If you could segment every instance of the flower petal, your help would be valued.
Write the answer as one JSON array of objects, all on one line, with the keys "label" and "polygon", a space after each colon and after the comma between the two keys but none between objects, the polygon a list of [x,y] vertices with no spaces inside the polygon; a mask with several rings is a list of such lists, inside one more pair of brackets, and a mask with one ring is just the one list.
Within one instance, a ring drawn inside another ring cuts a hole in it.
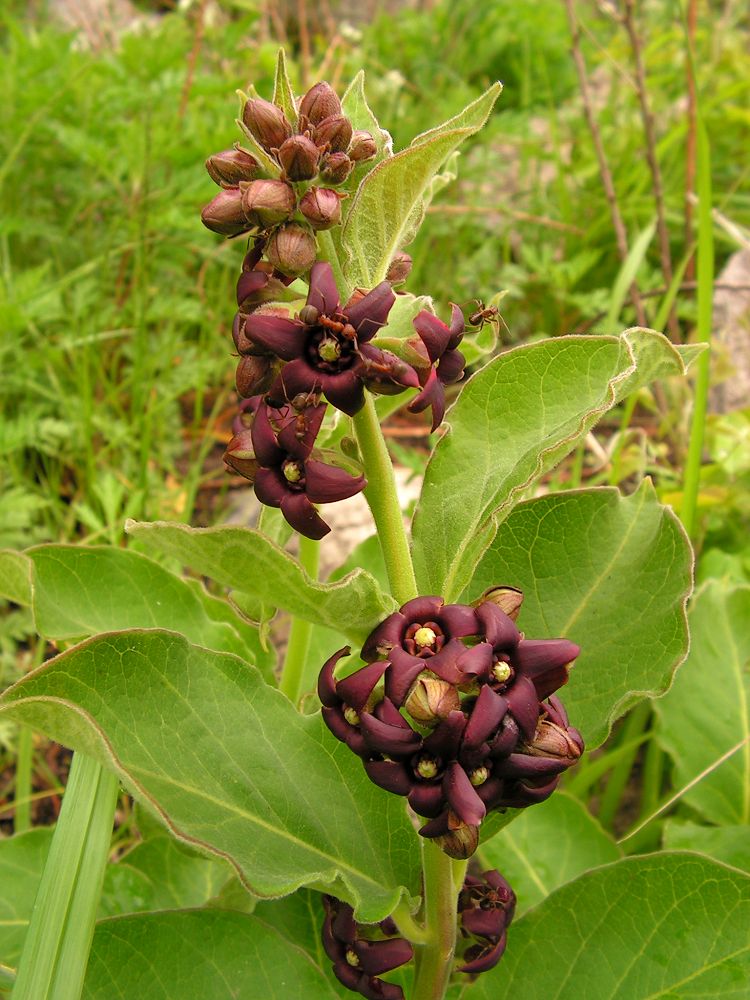
[{"label": "flower petal", "polygon": [[448,715],[424,741],[423,748],[425,752],[447,761],[456,759],[463,734],[467,721],[462,711],[453,710]]},{"label": "flower petal", "polygon": [[334,406],[350,416],[354,416],[364,405],[364,391],[361,381],[351,369],[335,375],[324,375],[320,377],[321,388],[329,402]]},{"label": "flower petal", "polygon": [[371,781],[380,787],[394,794],[405,796],[411,792],[414,783],[406,767],[401,762],[388,760],[390,761],[364,761],[364,767]]},{"label": "flower petal", "polygon": [[563,759],[534,756],[521,753],[513,753],[508,757],[496,763],[495,768],[497,775],[502,777],[531,779],[550,778],[563,772],[569,766],[569,762]]},{"label": "flower petal", "polygon": [[258,346],[276,355],[283,360],[290,361],[301,356],[305,344],[304,325],[297,321],[278,316],[254,312],[247,316],[245,322],[245,335]]},{"label": "flower petal", "polygon": [[464,823],[471,826],[478,826],[486,814],[486,808],[463,768],[458,762],[454,761],[449,765],[443,780],[443,790],[451,808]]},{"label": "flower petal", "polygon": [[524,640],[520,642],[512,658],[514,666],[533,681],[539,698],[544,699],[568,681],[568,668],[580,653],[580,647],[567,639],[551,639],[549,640]]},{"label": "flower petal", "polygon": [[405,729],[381,721],[373,715],[363,713],[360,719],[360,727],[368,746],[374,751],[390,756],[402,756],[414,753],[422,741],[419,734],[409,728]]},{"label": "flower petal", "polygon": [[432,406],[433,414],[431,429],[434,432],[443,420],[445,409],[445,395],[443,385],[437,376],[436,370],[432,368],[429,373],[423,389],[407,406],[408,411],[415,413],[421,412]]},{"label": "flower petal", "polygon": [[339,309],[339,294],[330,264],[326,262],[317,262],[311,267],[309,289],[306,304],[315,307],[321,314],[330,316]]},{"label": "flower petal", "polygon": [[420,835],[426,838],[432,838],[444,835],[451,832],[450,817],[450,812],[447,808],[442,812],[423,826],[417,831]]},{"label": "flower petal", "polygon": [[525,739],[532,740],[535,731],[539,715],[539,702],[533,683],[524,676],[517,676],[513,684],[505,694],[510,711],[518,724],[519,728]]},{"label": "flower petal", "polygon": [[269,419],[268,406],[262,402],[256,411],[251,430],[252,440],[255,456],[260,465],[267,468],[279,467],[285,457],[285,451],[278,445],[276,434]]},{"label": "flower petal", "polygon": [[237,304],[241,306],[245,299],[261,290],[267,286],[270,280],[270,274],[259,270],[249,270],[242,272],[237,282],[236,293]]},{"label": "flower petal", "polygon": [[382,656],[387,656],[393,647],[400,644],[407,624],[405,617],[399,612],[394,612],[373,630],[365,641],[360,654],[363,660],[370,661]]},{"label": "flower petal", "polygon": [[475,609],[467,605],[451,604],[444,606],[440,609],[436,619],[445,630],[450,638],[459,638],[479,634],[479,627]]},{"label": "flower petal", "polygon": [[416,623],[421,623],[435,619],[444,606],[444,602],[442,598],[438,596],[422,596],[412,599],[401,606],[400,611],[409,624]]},{"label": "flower petal", "polygon": [[448,327],[437,316],[426,310],[422,310],[414,318],[412,323],[416,331],[426,347],[430,361],[434,363],[440,359],[447,349],[451,333]]},{"label": "flower petal", "polygon": [[504,911],[499,908],[484,909],[480,907],[475,907],[462,911],[461,922],[465,930],[473,935],[485,937],[495,940],[502,934],[506,924],[506,916]]},{"label": "flower petal", "polygon": [[457,639],[451,639],[443,648],[433,656],[424,660],[425,667],[447,682],[453,684],[461,683],[465,679],[458,666],[458,661],[465,651],[464,645]]},{"label": "flower petal", "polygon": [[343,702],[359,711],[363,709],[377,684],[388,666],[387,662],[379,661],[360,669],[337,683],[336,690],[339,697]]},{"label": "flower petal", "polygon": [[463,737],[462,746],[467,749],[476,749],[497,729],[508,710],[508,700],[494,692],[491,687],[484,685],[472,709]]},{"label": "flower petal", "polygon": [[355,943],[354,950],[360,960],[360,968],[368,975],[378,975],[390,971],[407,962],[413,958],[413,949],[409,942],[401,938],[391,940],[373,941],[360,940]]},{"label": "flower petal", "polygon": [[307,407],[297,415],[293,412],[285,419],[277,437],[278,443],[291,457],[304,461],[309,457],[325,415],[326,406],[323,402],[319,404]]},{"label": "flower petal", "polygon": [[460,380],[464,372],[466,363],[464,355],[459,350],[447,351],[440,360],[437,369],[437,374],[439,379],[443,385],[447,385],[452,384]]},{"label": "flower petal", "polygon": [[385,678],[385,689],[388,697],[395,705],[402,706],[412,685],[420,673],[428,668],[425,660],[414,656],[406,652],[399,646],[395,646],[389,655],[390,665]]},{"label": "flower petal", "polygon": [[370,340],[387,321],[388,315],[395,301],[395,295],[389,282],[383,281],[363,297],[353,304],[347,304],[344,311],[350,324],[355,328],[359,342],[364,343]]},{"label": "flower petal", "polygon": [[308,460],[305,464],[306,494],[313,503],[327,503],[346,499],[362,491],[366,485],[365,476],[354,476],[339,467],[326,464],[316,460]]},{"label": "flower petal", "polygon": [[490,948],[484,950],[476,957],[458,969],[459,972],[471,974],[477,974],[491,969],[497,965],[505,950],[507,942],[507,933],[504,931],[494,945]]},{"label": "flower petal", "polygon": [[464,315],[462,311],[458,305],[452,303],[451,320],[449,329],[450,335],[450,339],[448,343],[448,349],[451,350],[456,348],[463,337],[465,328]]},{"label": "flower petal", "polygon": [[324,664],[319,675],[317,687],[318,696],[322,704],[329,708],[338,707],[343,699],[337,694],[337,686],[334,676],[334,672],[338,662],[342,657],[350,654],[351,648],[346,645],[333,654]]},{"label": "flower petal", "polygon": [[517,627],[511,618],[492,602],[487,601],[478,606],[476,613],[477,617],[481,623],[483,632],[487,642],[491,644],[496,652],[504,652],[509,651],[518,645],[520,638],[520,634]]},{"label": "flower petal", "polygon": [[258,500],[265,505],[280,508],[282,500],[288,495],[288,484],[278,468],[260,468],[256,474],[253,485]]},{"label": "flower petal", "polygon": [[488,642],[482,642],[468,649],[458,658],[457,665],[459,672],[467,678],[478,677],[488,678],[493,662],[493,648]]},{"label": "flower petal", "polygon": [[521,738],[518,725],[512,715],[509,713],[504,717],[502,726],[490,747],[490,755],[493,759],[507,756],[516,748],[519,743]]},{"label": "flower petal", "polygon": [[418,815],[429,818],[435,818],[447,807],[441,783],[439,782],[431,784],[416,782],[408,797],[409,805]]},{"label": "flower petal", "polygon": [[318,540],[330,532],[330,527],[321,518],[314,507],[305,494],[301,493],[287,493],[281,500],[280,505],[282,513],[289,524],[300,533],[311,539]]}]

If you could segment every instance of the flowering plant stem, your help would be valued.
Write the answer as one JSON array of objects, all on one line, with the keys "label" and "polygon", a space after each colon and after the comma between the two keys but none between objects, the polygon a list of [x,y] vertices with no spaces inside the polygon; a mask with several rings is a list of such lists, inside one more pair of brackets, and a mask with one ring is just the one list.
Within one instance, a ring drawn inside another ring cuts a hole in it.
[{"label": "flowering plant stem", "polygon": [[[423,862],[423,933],[414,936],[416,966],[412,1000],[441,1000],[445,993],[451,972],[456,939],[457,897],[462,884],[466,863],[455,862],[434,844],[420,838]],[[364,407],[353,419],[368,482],[365,494],[374,518],[393,597],[401,604],[417,596],[418,592],[391,461],[383,435],[372,397],[368,396]],[[408,935],[408,929],[402,924],[400,930]]]},{"label": "flowering plant stem", "polygon": [[20,960],[13,996],[15,1000],[78,1000],[81,994],[108,855],[119,785],[116,777],[92,759],[77,752],[73,757],[67,789],[38,892]]},{"label": "flowering plant stem", "polygon": [[[281,691],[295,704],[299,698],[303,675],[306,663],[312,629],[312,623],[301,618],[293,617],[279,685]],[[319,542],[299,534],[299,556],[301,564],[313,582],[318,578]]]},{"label": "flowering plant stem", "polygon": [[364,407],[356,414],[353,420],[368,483],[364,492],[374,518],[392,593],[397,602],[402,604],[416,597],[418,592],[400,505],[398,498],[392,464],[382,432],[372,396],[368,394]]}]

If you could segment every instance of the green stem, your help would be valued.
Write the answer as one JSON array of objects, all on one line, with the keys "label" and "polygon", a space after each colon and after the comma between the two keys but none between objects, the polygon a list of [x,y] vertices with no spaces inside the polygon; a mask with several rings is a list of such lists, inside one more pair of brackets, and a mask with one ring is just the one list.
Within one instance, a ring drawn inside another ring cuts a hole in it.
[{"label": "green stem", "polygon": [[598,816],[602,826],[611,829],[624,791],[630,777],[638,750],[638,739],[648,728],[651,712],[650,702],[645,701],[633,709],[628,717],[622,731],[621,744],[632,744],[632,749],[618,760],[609,777],[601,801]]},{"label": "green stem", "polygon": [[[712,206],[712,192],[710,170],[710,146],[703,121],[699,116],[697,134],[699,207],[698,214],[697,283],[697,338],[699,342],[710,344],[712,321],[714,261]],[[694,406],[691,425],[689,448],[684,477],[682,504],[680,514],[685,529],[691,540],[695,537],[697,501],[700,482],[700,475],[710,379],[709,351],[705,351],[698,359]]]},{"label": "green stem", "polygon": [[[299,699],[307,658],[312,630],[312,623],[298,617],[293,617],[279,685],[280,689],[295,705]],[[319,559],[319,542],[299,535],[299,559],[308,576],[313,580],[317,580]]]},{"label": "green stem", "polygon": [[15,776],[15,803],[14,832],[17,834],[25,832],[31,828],[31,801],[33,750],[33,732],[28,726],[21,725],[19,729],[16,767]]},{"label": "green stem", "polygon": [[396,924],[401,935],[413,944],[423,945],[427,943],[428,936],[424,928],[420,926],[411,913],[406,903],[402,899],[391,915],[392,918]]},{"label": "green stem", "polygon": [[109,850],[118,789],[118,779],[92,759],[76,752],[73,758],[66,792],[36,898],[18,969],[12,1000],[79,1000],[81,994]]},{"label": "green stem", "polygon": [[393,596],[400,605],[417,596],[417,587],[401,509],[398,498],[392,464],[382,432],[372,396],[368,394],[365,405],[354,418],[354,425],[368,481],[365,495],[374,518]]},{"label": "green stem", "polygon": [[424,911],[427,942],[416,949],[416,968],[411,1000],[443,1000],[451,973],[456,941],[456,931],[457,883],[463,883],[466,862],[455,862],[428,839],[422,843],[424,892]]}]

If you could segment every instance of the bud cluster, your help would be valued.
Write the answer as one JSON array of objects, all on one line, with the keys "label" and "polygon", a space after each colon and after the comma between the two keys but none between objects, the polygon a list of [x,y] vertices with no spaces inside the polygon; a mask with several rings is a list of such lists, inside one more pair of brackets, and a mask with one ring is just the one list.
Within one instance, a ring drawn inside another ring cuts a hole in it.
[{"label": "bud cluster", "polygon": [[338,661],[351,650],[344,646],[325,663],[317,683],[324,721],[332,733],[359,756],[370,779],[384,789],[406,797],[414,812],[427,820],[418,832],[437,841],[450,856],[466,859],[477,849],[480,825],[488,811],[527,806],[545,800],[558,785],[561,773],[577,761],[584,748],[580,734],[569,725],[565,710],[554,692],[567,681],[568,671],[580,648],[566,639],[527,640],[515,623],[523,596],[518,590],[505,587],[488,592],[475,606],[445,604],[439,596],[420,597],[406,603],[371,632],[360,653],[367,664],[339,681],[333,676]]},{"label": "bud cluster", "polygon": [[463,943],[462,964],[457,971],[469,974],[477,974],[492,969],[499,961],[505,951],[507,939],[507,929],[513,919],[516,903],[516,897],[511,887],[498,871],[490,870],[477,877],[470,875],[466,877],[458,899],[459,929]]},{"label": "bud cluster", "polygon": [[413,949],[409,942],[397,936],[398,931],[393,921],[389,918],[376,925],[359,925],[354,920],[352,907],[330,896],[324,895],[323,900],[325,911],[322,939],[325,952],[333,964],[333,971],[339,981],[348,989],[372,1000],[403,1000],[404,995],[401,987],[386,982],[376,977],[408,963],[413,957]]},{"label": "bud cluster", "polygon": [[242,115],[244,127],[267,155],[266,170],[252,153],[238,146],[213,155],[205,162],[209,175],[223,190],[203,209],[202,220],[210,230],[231,238],[248,232],[263,242],[264,252],[271,265],[289,277],[306,273],[315,261],[317,250],[315,232],[332,228],[341,223],[341,201],[346,195],[333,189],[347,180],[357,163],[371,159],[378,151],[371,133],[354,130],[350,121],[343,113],[340,101],[328,83],[320,82],[299,99],[297,121],[291,122],[281,107],[259,97],[245,101]]}]

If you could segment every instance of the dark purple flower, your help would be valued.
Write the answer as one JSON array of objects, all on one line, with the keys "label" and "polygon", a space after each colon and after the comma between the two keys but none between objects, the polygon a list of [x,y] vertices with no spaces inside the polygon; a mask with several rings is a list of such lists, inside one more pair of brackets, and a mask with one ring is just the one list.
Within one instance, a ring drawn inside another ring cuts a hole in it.
[{"label": "dark purple flower", "polygon": [[325,412],[325,404],[313,403],[300,408],[290,405],[271,407],[259,396],[246,401],[245,416],[252,416],[249,430],[245,430],[231,441],[225,454],[225,462],[242,475],[247,475],[236,461],[238,455],[246,463],[252,457],[255,464],[252,479],[256,495],[262,504],[279,508],[293,528],[308,537],[320,539],[331,530],[321,518],[313,505],[345,499],[361,491],[367,485],[363,476],[355,476],[336,466],[329,465],[313,457],[313,446]]},{"label": "dark purple flower", "polygon": [[[323,904],[326,911],[322,934],[323,947],[333,964],[333,971],[339,981],[347,988],[371,1000],[403,1000],[403,991],[399,986],[385,982],[377,977],[410,961],[413,957],[413,950],[410,942],[392,935],[397,931],[391,920],[385,920],[375,927],[367,927],[365,937],[354,919],[352,907],[328,895],[323,895]],[[378,939],[373,938],[376,932],[383,936]]]},{"label": "dark purple flower", "polygon": [[409,410],[416,413],[432,407],[432,430],[435,431],[442,421],[445,413],[445,395],[444,386],[458,381],[463,375],[466,359],[457,348],[463,337],[464,329],[464,317],[459,307],[452,304],[452,314],[450,327],[429,311],[423,310],[414,318],[413,325],[421,340],[431,367],[419,371],[421,391],[408,405]]},{"label": "dark purple flower", "polygon": [[[369,343],[385,322],[396,297],[386,280],[373,290],[342,307],[330,265],[319,261],[311,269],[309,291],[306,304],[297,319],[253,314],[245,320],[245,334],[256,346],[275,355],[286,362],[270,391],[269,398],[274,405],[282,405],[299,394],[324,393],[330,403],[350,415],[355,414],[364,404],[364,382],[369,376],[371,366],[383,366],[385,353]],[[411,367],[398,363],[390,374],[390,381],[404,387],[418,385],[417,375]],[[380,371],[380,377],[385,380],[388,373]]]},{"label": "dark purple flower", "polygon": [[470,943],[463,953],[463,964],[458,971],[471,974],[477,974],[493,968],[499,961],[505,951],[507,930],[513,918],[516,904],[516,897],[511,887],[498,871],[491,870],[483,873],[480,877],[467,876],[458,900],[459,927],[464,938],[474,939],[476,943]]},{"label": "dark purple flower", "polygon": [[338,740],[345,743],[356,754],[362,757],[371,756],[371,751],[366,747],[360,726],[360,716],[373,692],[385,669],[386,664],[374,664],[340,681],[334,679],[334,670],[339,660],[350,653],[350,647],[346,646],[334,653],[324,665],[318,679],[318,695],[322,704],[322,717],[328,728]]}]

